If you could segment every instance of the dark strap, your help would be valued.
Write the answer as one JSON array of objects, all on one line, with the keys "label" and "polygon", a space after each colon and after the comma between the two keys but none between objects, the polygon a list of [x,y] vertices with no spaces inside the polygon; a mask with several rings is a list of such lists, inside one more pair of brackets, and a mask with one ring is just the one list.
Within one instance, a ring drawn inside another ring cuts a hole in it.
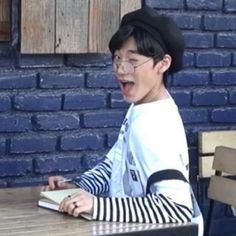
[{"label": "dark strap", "polygon": [[159,171],[152,174],[148,179],[147,183],[146,192],[147,194],[150,193],[150,189],[151,185],[157,182],[159,182],[165,180],[181,180],[185,182],[188,182],[182,173],[182,172],[179,171],[175,169],[168,169],[160,171]]}]

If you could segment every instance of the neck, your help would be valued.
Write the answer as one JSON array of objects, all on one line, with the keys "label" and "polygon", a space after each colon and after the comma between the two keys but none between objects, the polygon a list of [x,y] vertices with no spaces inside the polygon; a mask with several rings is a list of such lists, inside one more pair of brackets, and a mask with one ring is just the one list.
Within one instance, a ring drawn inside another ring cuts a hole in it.
[{"label": "neck", "polygon": [[159,88],[152,91],[151,94],[150,94],[140,101],[134,104],[137,105],[147,103],[153,102],[166,99],[170,97],[168,92],[163,84],[159,87]]}]

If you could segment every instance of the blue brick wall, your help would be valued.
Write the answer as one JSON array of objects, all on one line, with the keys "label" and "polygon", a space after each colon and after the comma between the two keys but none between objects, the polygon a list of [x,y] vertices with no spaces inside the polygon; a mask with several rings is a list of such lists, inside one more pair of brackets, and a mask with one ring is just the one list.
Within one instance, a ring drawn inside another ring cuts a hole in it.
[{"label": "blue brick wall", "polygon": [[[43,183],[49,175],[58,174],[74,176],[93,166],[101,160],[117,138],[119,128],[128,106],[123,100],[116,82],[112,73],[110,54],[52,55],[23,55],[19,53],[20,34],[19,24],[20,0],[12,1],[11,23],[12,22],[11,41],[6,43],[0,43],[0,187],[35,185]],[[143,4],[153,7],[173,18],[183,31],[186,42],[186,50],[184,56],[184,69],[175,75],[169,77],[168,85],[171,93],[179,107],[184,123],[188,140],[190,159],[190,180],[205,217],[208,209],[209,202],[206,195],[208,180],[197,179],[198,169],[198,146],[197,135],[199,131],[208,130],[236,129],[236,0],[143,0]],[[227,207],[220,205],[216,212],[214,235],[236,235],[235,220]]]}]

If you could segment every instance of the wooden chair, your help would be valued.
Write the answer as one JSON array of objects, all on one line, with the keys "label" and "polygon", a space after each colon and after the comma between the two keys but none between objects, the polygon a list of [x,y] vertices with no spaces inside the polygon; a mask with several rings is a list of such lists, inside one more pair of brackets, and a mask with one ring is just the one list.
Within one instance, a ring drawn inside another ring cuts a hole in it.
[{"label": "wooden chair", "polygon": [[198,137],[199,147],[198,145],[199,157],[199,178],[210,178],[214,173],[214,169],[213,171],[212,167],[214,156],[215,148],[218,146],[225,146],[233,148],[236,148],[236,130],[223,130],[219,131],[205,131],[199,132]]},{"label": "wooden chair", "polygon": [[211,236],[214,209],[215,205],[215,201],[216,201],[236,207],[236,179],[230,178],[229,179],[229,175],[236,175],[236,148],[232,148],[223,146],[216,146],[213,163],[213,169],[215,170],[215,174],[211,177],[208,190],[208,196],[211,200],[210,201],[210,206],[208,214],[207,223],[206,225],[205,236]]}]

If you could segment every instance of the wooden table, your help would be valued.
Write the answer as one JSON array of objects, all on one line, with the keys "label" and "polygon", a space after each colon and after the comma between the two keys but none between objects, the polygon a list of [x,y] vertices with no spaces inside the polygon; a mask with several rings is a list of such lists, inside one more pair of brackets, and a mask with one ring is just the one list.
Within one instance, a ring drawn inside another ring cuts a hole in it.
[{"label": "wooden table", "polygon": [[37,201],[39,198],[40,187],[27,187],[25,188],[16,188],[0,189],[0,235],[3,236],[8,235],[21,236],[45,236],[74,235],[79,236],[110,235],[129,236],[127,235],[146,236],[144,235],[153,236],[197,236],[197,225],[189,223],[185,224],[168,224],[164,225],[160,224],[149,224],[127,223],[88,221],[81,219],[77,219],[65,214],[37,207]]}]

